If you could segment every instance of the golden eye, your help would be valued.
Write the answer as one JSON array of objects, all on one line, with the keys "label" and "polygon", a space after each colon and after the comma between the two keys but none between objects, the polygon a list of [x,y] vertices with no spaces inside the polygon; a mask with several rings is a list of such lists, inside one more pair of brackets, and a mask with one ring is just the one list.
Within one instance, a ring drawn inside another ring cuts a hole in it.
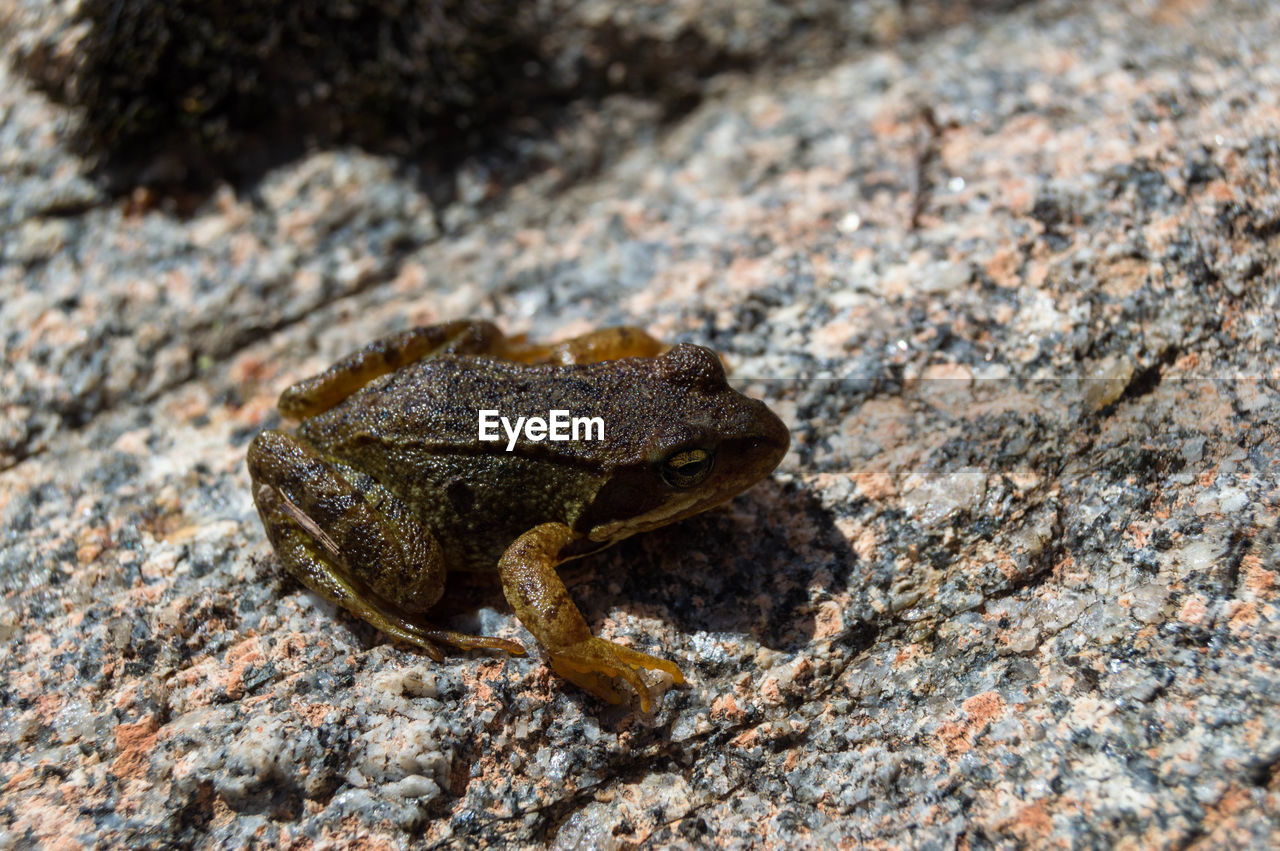
[{"label": "golden eye", "polygon": [[666,457],[660,464],[661,476],[666,483],[675,488],[688,488],[696,486],[706,479],[711,471],[714,461],[714,453],[710,450],[698,448],[679,450]]}]

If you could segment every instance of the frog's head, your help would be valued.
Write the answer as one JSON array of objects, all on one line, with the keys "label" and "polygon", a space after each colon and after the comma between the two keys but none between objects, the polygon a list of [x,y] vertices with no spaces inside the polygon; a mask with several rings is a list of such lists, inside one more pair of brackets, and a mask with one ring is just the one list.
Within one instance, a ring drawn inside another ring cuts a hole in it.
[{"label": "frog's head", "polygon": [[786,425],[762,402],[742,395],[729,386],[723,365],[715,352],[700,346],[680,343],[659,357],[631,359],[624,384],[617,387],[609,428],[623,440],[613,446],[605,480],[575,525],[593,543],[602,545],[688,517],[727,500],[767,476],[780,462],[791,441]]}]

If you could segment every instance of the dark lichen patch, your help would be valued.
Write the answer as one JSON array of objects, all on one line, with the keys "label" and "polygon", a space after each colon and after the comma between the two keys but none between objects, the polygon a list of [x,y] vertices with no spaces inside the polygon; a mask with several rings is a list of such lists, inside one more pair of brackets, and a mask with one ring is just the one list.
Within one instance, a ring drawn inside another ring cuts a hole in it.
[{"label": "dark lichen patch", "polygon": [[546,94],[545,64],[536,53],[536,31],[525,4],[510,2],[376,0],[339,4],[254,3],[223,0],[213,3],[86,0],[77,13],[87,32],[77,45],[75,70],[52,91],[81,110],[79,142],[83,151],[104,154],[108,163],[148,183],[201,186],[214,177],[249,178],[314,146],[349,144],[390,151],[459,150],[469,146],[477,132]]},{"label": "dark lichen patch", "polygon": [[432,192],[452,192],[447,173],[463,159],[481,156],[492,175],[510,177],[546,165],[547,146],[529,144],[572,118],[567,105],[622,94],[653,102],[667,119],[684,114],[704,98],[708,79],[723,72],[821,63],[855,46],[923,32],[966,18],[974,7],[1014,5],[989,1],[903,4],[887,27],[865,10],[851,10],[832,0],[802,5],[772,0],[685,8],[662,3],[642,13],[571,0],[535,4],[504,0],[380,0],[311,4],[238,0],[155,2],[151,0],[81,0],[65,23],[55,20],[63,11],[38,12],[24,7],[0,16],[0,31],[22,33],[11,53],[16,65],[39,87],[78,111],[77,148],[97,160],[102,174],[118,192],[149,186],[174,203],[187,204],[220,179],[244,183],[310,149],[349,145],[396,156],[416,167]]}]

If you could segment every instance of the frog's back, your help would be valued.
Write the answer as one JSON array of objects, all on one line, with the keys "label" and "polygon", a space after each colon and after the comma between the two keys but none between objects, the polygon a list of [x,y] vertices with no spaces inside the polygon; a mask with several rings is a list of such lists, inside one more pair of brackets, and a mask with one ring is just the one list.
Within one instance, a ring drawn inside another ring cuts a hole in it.
[{"label": "frog's back", "polygon": [[498,426],[499,442],[479,440],[479,411],[494,409],[514,423],[519,416],[546,416],[550,409],[580,410],[600,400],[590,379],[578,374],[586,367],[531,366],[480,357],[448,356],[420,361],[372,383],[333,408],[304,422],[298,430],[315,448],[374,478],[413,509],[438,538],[452,570],[492,570],[506,547],[518,536],[543,522],[573,524],[600,487],[608,464],[602,447],[583,442],[535,443],[521,437],[509,452],[507,435]]},{"label": "frog's back", "polygon": [[[577,528],[608,521],[629,533],[632,525],[615,521],[654,510],[667,496],[653,480],[655,466],[665,454],[684,447],[715,447],[729,441],[753,447],[760,443],[762,422],[785,434],[785,427],[759,402],[742,396],[729,388],[721,362],[712,351],[685,343],[655,358],[636,357],[581,365],[528,365],[485,357],[450,355],[422,360],[376,380],[331,409],[303,422],[299,432],[319,451],[371,477],[410,506],[439,539],[454,569],[492,569],[501,553],[517,537],[541,523],[558,522]],[[497,442],[479,439],[479,417],[482,410],[495,411],[514,425],[522,417],[548,418],[550,411],[566,410],[568,417],[599,418],[604,431],[579,440],[532,440],[522,431],[512,447],[500,426]],[[609,496],[593,510],[592,504],[606,487]]]},{"label": "frog's back", "polygon": [[[398,448],[421,454],[502,455],[541,459],[552,457],[559,463],[598,469],[626,463],[643,463],[655,442],[669,445],[681,439],[683,432],[716,432],[731,413],[723,403],[737,403],[744,399],[729,388],[713,352],[688,345],[701,359],[696,366],[709,367],[716,394],[689,381],[688,375],[671,375],[674,351],[661,358],[632,358],[581,365],[529,365],[479,356],[446,356],[422,360],[372,382],[335,407],[304,422],[300,430],[317,448],[340,457],[362,458],[370,451]],[[593,432],[593,440],[533,441],[521,434],[511,452],[506,451],[507,437],[498,442],[479,440],[479,411],[494,410],[514,424],[519,417],[547,417],[551,410],[567,410],[570,417],[599,417],[605,424],[603,438]]]}]

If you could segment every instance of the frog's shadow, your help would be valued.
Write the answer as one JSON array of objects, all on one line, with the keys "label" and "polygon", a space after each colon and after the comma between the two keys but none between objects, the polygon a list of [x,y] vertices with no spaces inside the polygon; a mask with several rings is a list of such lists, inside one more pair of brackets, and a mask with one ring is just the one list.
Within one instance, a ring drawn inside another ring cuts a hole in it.
[{"label": "frog's shadow", "polygon": [[748,635],[763,647],[782,652],[797,651],[815,638],[814,601],[828,598],[841,590],[855,553],[835,526],[830,510],[821,505],[813,492],[794,482],[780,483],[770,480],[725,506],[625,543],[596,576],[622,585],[617,605],[624,610],[657,611],[683,634],[702,632]]},{"label": "frog's shadow", "polygon": [[[811,603],[838,593],[856,555],[833,523],[830,510],[821,505],[812,492],[794,482],[780,483],[769,481],[724,506],[674,525],[631,538],[610,549],[563,566],[560,571],[573,598],[595,630],[615,610],[639,617],[652,617],[669,624],[686,636],[699,632],[750,635],[754,641],[774,651],[793,652],[813,640],[816,626]],[[636,648],[665,656],[659,640],[647,643],[642,635],[633,635]],[[472,602],[484,606],[486,601],[472,597]]]}]

